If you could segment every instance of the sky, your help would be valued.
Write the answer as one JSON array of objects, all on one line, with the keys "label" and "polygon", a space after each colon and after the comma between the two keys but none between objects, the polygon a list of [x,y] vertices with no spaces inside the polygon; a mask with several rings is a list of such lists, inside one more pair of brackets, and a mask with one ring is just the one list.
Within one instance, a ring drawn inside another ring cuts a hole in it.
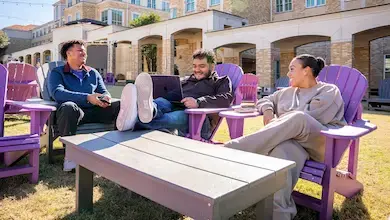
[{"label": "sky", "polygon": [[[0,29],[9,26],[17,24],[22,25],[26,25],[31,24],[40,25],[53,20],[53,8],[52,4],[57,1],[51,0],[0,0]],[[34,5],[36,4],[42,4],[40,5]],[[31,3],[31,5],[28,4]]]}]

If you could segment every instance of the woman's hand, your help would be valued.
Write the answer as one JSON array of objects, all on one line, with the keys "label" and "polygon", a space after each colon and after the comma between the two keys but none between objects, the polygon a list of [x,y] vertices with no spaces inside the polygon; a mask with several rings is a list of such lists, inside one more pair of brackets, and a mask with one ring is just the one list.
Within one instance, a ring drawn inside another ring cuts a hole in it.
[{"label": "woman's hand", "polygon": [[264,111],[263,114],[263,120],[264,126],[268,124],[274,117],[274,114],[273,110],[267,109],[269,110]]}]

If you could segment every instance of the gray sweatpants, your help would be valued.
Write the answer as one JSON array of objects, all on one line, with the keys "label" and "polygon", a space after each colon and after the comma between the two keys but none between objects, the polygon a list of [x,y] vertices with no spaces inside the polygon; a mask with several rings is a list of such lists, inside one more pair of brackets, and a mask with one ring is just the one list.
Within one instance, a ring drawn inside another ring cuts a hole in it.
[{"label": "gray sweatpants", "polygon": [[318,132],[327,128],[309,115],[299,111],[292,111],[274,119],[262,129],[252,134],[235,139],[225,144],[226,147],[267,155],[296,162],[296,167],[288,171],[286,187],[274,194],[274,220],[292,219],[296,214],[297,210],[291,194],[298,180],[301,171],[306,160],[310,157],[315,160],[320,161],[324,161],[325,147],[325,138]]}]

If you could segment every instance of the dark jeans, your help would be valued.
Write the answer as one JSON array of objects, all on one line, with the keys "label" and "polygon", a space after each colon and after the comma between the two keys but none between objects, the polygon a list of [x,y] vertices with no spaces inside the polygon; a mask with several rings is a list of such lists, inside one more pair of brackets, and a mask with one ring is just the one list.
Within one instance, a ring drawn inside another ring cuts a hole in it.
[{"label": "dark jeans", "polygon": [[[172,131],[173,130],[177,130],[180,136],[184,136],[188,134],[189,130],[188,114],[183,110],[186,108],[181,107],[177,107],[173,104],[167,100],[163,98],[158,98],[153,101],[155,106],[155,115],[152,121],[148,123],[143,123],[138,119],[134,129],[164,130],[165,129]],[[211,128],[210,121],[208,117],[206,117],[205,121],[202,127],[201,133],[201,137],[207,140],[211,137]]]},{"label": "dark jeans", "polygon": [[75,135],[77,130],[77,126],[82,124],[89,123],[103,123],[110,124],[116,121],[120,108],[120,101],[115,101],[117,102],[112,102],[111,106],[104,108],[99,107],[85,108],[80,108],[76,103],[72,102],[66,102],[60,105],[56,113],[56,121],[58,129],[60,136],[66,136]]}]

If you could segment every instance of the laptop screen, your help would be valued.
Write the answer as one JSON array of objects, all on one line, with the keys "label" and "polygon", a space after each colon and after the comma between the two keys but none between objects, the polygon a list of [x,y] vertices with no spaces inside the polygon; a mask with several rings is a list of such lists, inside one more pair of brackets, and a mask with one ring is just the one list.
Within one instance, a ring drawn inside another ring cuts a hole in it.
[{"label": "laptop screen", "polygon": [[180,78],[179,76],[156,75],[152,75],[153,87],[153,98],[155,99],[161,97],[167,99],[168,101],[175,102],[179,102],[183,99],[181,83]]}]

